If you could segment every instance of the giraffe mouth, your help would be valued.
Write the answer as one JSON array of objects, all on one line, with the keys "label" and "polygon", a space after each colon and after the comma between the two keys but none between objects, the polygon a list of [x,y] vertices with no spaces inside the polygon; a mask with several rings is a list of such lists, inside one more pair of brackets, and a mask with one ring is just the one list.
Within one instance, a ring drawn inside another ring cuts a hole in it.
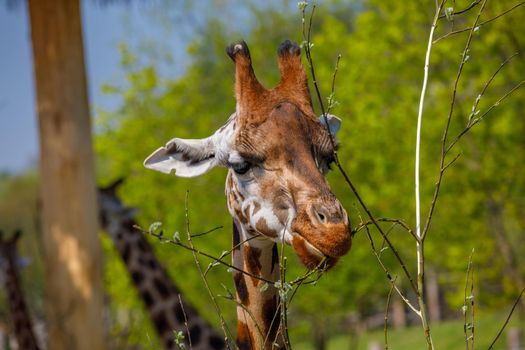
[{"label": "giraffe mouth", "polygon": [[296,252],[302,263],[309,269],[316,269],[320,268],[324,270],[327,270],[334,266],[337,263],[338,259],[337,257],[333,257],[326,254],[309,242],[301,235],[295,232],[292,239],[292,246]]},{"label": "giraffe mouth", "polygon": [[327,255],[317,248],[304,237],[304,236],[297,232],[293,232],[293,236],[300,237],[300,239],[304,242],[304,246],[308,252],[319,258],[323,258],[327,257]]},{"label": "giraffe mouth", "polygon": [[305,246],[309,252],[318,257],[321,258],[327,257],[327,255],[322,252],[312,244],[306,239],[303,237],[305,244]]}]

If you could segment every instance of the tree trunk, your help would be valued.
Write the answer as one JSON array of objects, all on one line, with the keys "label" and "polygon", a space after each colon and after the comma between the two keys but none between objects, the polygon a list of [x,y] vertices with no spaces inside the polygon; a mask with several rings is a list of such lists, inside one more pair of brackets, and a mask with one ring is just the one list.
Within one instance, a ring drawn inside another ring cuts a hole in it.
[{"label": "tree trunk", "polygon": [[439,290],[438,277],[436,273],[432,268],[428,268],[426,272],[426,289],[427,303],[431,322],[432,321],[437,322],[441,320],[441,307]]},{"label": "tree trunk", "polygon": [[[498,202],[492,198],[488,193],[486,203],[489,225],[489,227],[495,240],[496,244],[505,263],[505,268],[506,272],[513,281],[520,292],[525,287],[525,280],[520,271],[517,259],[509,237],[504,224],[504,204]],[[520,298],[521,304],[523,310],[525,310],[525,298]]]},{"label": "tree trunk", "polygon": [[49,348],[54,350],[79,349],[104,349],[101,277],[101,250],[97,232],[98,222],[92,145],[90,131],[90,120],[86,84],[80,10],[78,0],[28,0],[31,30],[40,140],[40,162],[43,240],[45,253],[46,276],[47,318],[49,329]]},{"label": "tree trunk", "polygon": [[521,339],[522,338],[521,329],[517,327],[511,327],[507,332],[507,346],[508,350],[521,350],[523,349]]},{"label": "tree trunk", "polygon": [[395,329],[402,329],[406,327],[407,323],[407,319],[405,309],[405,304],[403,300],[398,296],[394,295],[392,299],[391,313],[392,317],[392,323]]},{"label": "tree trunk", "polygon": [[314,348],[316,350],[325,350],[327,347],[327,339],[326,332],[324,326],[316,322],[315,321],[314,326],[313,332]]}]

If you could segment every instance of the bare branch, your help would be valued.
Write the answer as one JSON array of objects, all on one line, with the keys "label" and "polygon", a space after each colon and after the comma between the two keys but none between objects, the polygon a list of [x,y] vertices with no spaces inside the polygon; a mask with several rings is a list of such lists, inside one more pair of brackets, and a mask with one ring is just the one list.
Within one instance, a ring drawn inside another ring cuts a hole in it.
[{"label": "bare branch", "polygon": [[182,242],[170,239],[166,239],[163,235],[152,232],[147,231],[136,225],[135,224],[134,228],[139,229],[142,233],[150,235],[157,238],[162,242],[172,244],[183,248],[192,252],[210,259],[217,263],[218,263],[238,272],[242,273],[248,276],[262,281],[268,283],[273,284],[274,282],[248,272],[222,260],[222,257],[216,257],[212,255],[190,246],[183,244]]},{"label": "bare branch", "polygon": [[381,258],[375,247],[375,245],[371,236],[370,231],[367,225],[364,225],[367,235],[369,241],[373,252],[376,258],[384,272],[387,278],[394,288],[398,294],[409,308],[417,315],[421,317],[420,311],[414,306],[412,304],[408,299],[402,292],[395,283],[395,281],[388,269],[381,259]]},{"label": "bare branch", "polygon": [[334,135],[331,134],[328,125],[329,125],[319,87],[317,83],[313,60],[310,49],[311,45],[310,39],[313,13],[314,13],[315,6],[314,4],[309,22],[308,32],[306,31],[305,22],[305,9],[302,10],[302,15],[304,47],[305,53],[310,70],[314,86],[318,99],[323,117],[325,118],[325,122],[328,132],[330,135],[330,140],[333,150],[334,162],[360,204],[373,224],[383,237],[394,254],[395,257],[401,266],[410,283],[412,289],[417,295],[417,287],[403,260],[386,235],[362,199],[353,183],[340,163],[335,145]]},{"label": "bare branch", "polygon": [[[413,236],[413,238],[417,241],[417,237],[413,231],[404,221],[400,219],[386,218],[376,218],[377,223],[378,222],[388,222],[393,223],[400,226]],[[373,221],[369,221],[364,223],[363,222],[361,223],[356,227],[352,230],[351,234],[354,235],[360,231],[366,226],[373,225]]]},{"label": "bare branch", "polygon": [[[474,0],[469,6],[464,9],[459,11],[455,11],[450,14],[452,16],[461,14],[465,13],[469,11],[478,5],[481,1],[482,0]],[[448,17],[445,15],[441,15],[440,14],[439,19],[442,19]]]},{"label": "bare branch", "polygon": [[335,93],[335,85],[336,77],[338,70],[340,60],[342,56],[339,54],[337,58],[332,78],[331,92],[328,98],[328,105],[326,113],[329,114],[331,109],[334,105],[335,101],[334,99]]},{"label": "bare branch", "polygon": [[485,112],[479,117],[473,120],[473,124],[475,124],[482,120],[482,119],[494,109],[500,105],[500,103],[510,96],[518,89],[523,85],[525,84],[525,79],[517,84],[510,90],[499,99]]},{"label": "bare branch", "polygon": [[505,15],[519,7],[525,4],[525,1],[522,1],[509,9],[494,17],[488,20],[481,22],[478,24],[473,26],[450,32],[438,38],[433,42],[434,44],[450,36],[461,33],[469,31],[476,30],[477,31],[480,27],[497,19],[504,16]]},{"label": "bare branch", "polygon": [[440,164],[438,176],[435,186],[433,197],[431,202],[424,229],[421,234],[421,238],[423,241],[430,227],[434,211],[439,195],[442,180],[444,175],[446,152],[446,146],[449,129],[454,110],[456,99],[458,85],[461,77],[473,36],[474,30],[485,7],[487,0],[484,0],[479,10],[476,18],[468,37],[465,47],[463,51],[461,60],[456,77],[452,94],[449,112],[441,141],[441,151]]},{"label": "bare branch", "polygon": [[[179,302],[183,315],[185,328],[187,333],[188,337],[189,348],[192,349],[192,342],[189,328],[188,324],[188,320],[181,297],[180,292],[178,295]],[[181,347],[180,345],[179,347]]]},{"label": "bare branch", "polygon": [[[473,295],[473,282],[472,261],[474,250],[473,249],[469,257],[467,268],[465,285],[464,290],[464,303],[462,309],[463,314],[464,318],[464,333],[466,346],[466,350],[469,350],[470,348],[474,349],[473,339],[473,334],[474,330],[473,325],[474,320],[473,317],[473,308],[474,304]],[[472,309],[472,318],[469,326],[467,310],[469,309],[468,300],[471,300],[470,306]],[[471,288],[470,292],[472,293],[468,296],[467,294],[469,283],[469,278],[470,277]],[[471,336],[469,336],[468,331],[471,330]],[[468,346],[471,342],[472,347]]]},{"label": "bare branch", "polygon": [[226,343],[228,343],[228,339],[234,339],[223,317],[222,312],[211,290],[206,277],[199,261],[195,250],[193,245],[191,233],[190,228],[189,211],[188,207],[189,201],[189,191],[186,191],[185,202],[185,210],[186,230],[189,246],[192,250],[192,254],[196,265],[208,293],[220,320],[221,326],[225,336]]},{"label": "bare branch", "polygon": [[443,171],[446,171],[447,169],[448,168],[456,162],[456,160],[458,160],[461,155],[461,153],[458,153],[453,159],[444,166]]},{"label": "bare branch", "polygon": [[193,238],[195,238],[200,237],[213,232],[218,230],[224,228],[223,226],[218,226],[216,227],[201,233],[197,234],[194,234],[190,236]]},{"label": "bare branch", "polygon": [[388,350],[388,320],[390,304],[392,292],[393,292],[396,280],[397,280],[397,276],[395,276],[391,285],[387,298],[384,320],[384,334],[385,346],[385,350]]},{"label": "bare branch", "polygon": [[507,98],[511,96],[515,91],[525,84],[525,79],[517,84],[510,90],[500,98],[493,104],[483,114],[476,118],[472,120],[470,124],[462,131],[461,131],[451,143],[447,149],[447,152],[475,125],[481,121],[487,115],[494,109],[499,106],[501,102],[502,102]]},{"label": "bare branch", "polygon": [[424,295],[424,239],[426,231],[421,231],[420,191],[420,159],[421,137],[421,132],[423,117],[423,110],[429,74],[430,58],[433,42],[433,38],[439,17],[446,0],[442,0],[436,10],[429,34],[425,59],[423,80],[418,110],[416,138],[415,153],[415,165],[414,174],[415,180],[416,232],[416,246],[417,268],[417,297],[420,313],[420,317],[426,340],[429,350],[434,348],[433,342],[430,331],[426,310],[426,305]]},{"label": "bare branch", "polygon": [[502,327],[489,347],[488,350],[491,350],[503,332],[507,325],[514,311],[522,296],[525,291],[525,287],[524,289],[522,289],[519,295],[515,301],[512,308],[511,308],[510,312],[505,321]]},{"label": "bare branch", "polygon": [[[478,113],[477,108],[481,99],[484,95],[486,91],[494,79],[504,66],[508,64],[519,53],[515,53],[504,61],[500,65],[497,70],[493,73],[489,79],[485,84],[480,93],[477,97],[473,106],[471,113],[468,118],[467,124],[464,130],[458,134],[454,140],[448,146],[445,151],[445,156],[452,148],[461,138],[464,135],[484,116],[497,104],[499,104],[505,98],[510,94],[508,93],[505,95],[498,101],[490,107],[488,111],[478,118],[474,118]],[[509,92],[512,93],[517,87],[516,87]]]}]

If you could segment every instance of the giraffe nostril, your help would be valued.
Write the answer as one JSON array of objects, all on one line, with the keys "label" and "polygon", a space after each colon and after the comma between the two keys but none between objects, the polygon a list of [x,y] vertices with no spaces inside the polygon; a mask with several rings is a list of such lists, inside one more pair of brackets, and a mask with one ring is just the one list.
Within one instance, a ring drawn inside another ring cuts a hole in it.
[{"label": "giraffe nostril", "polygon": [[318,224],[324,225],[328,223],[329,221],[330,216],[328,212],[324,207],[315,205],[311,207],[311,209],[312,219]]},{"label": "giraffe nostril", "polygon": [[347,223],[346,214],[344,210],[338,202],[332,203],[314,203],[310,204],[307,212],[310,220],[312,224],[317,225],[325,225],[332,224]]}]

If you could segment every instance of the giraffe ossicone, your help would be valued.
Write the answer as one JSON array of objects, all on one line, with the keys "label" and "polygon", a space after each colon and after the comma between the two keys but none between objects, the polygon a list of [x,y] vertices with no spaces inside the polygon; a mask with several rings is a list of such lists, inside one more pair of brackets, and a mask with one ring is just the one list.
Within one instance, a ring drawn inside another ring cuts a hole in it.
[{"label": "giraffe ossicone", "polygon": [[351,248],[350,225],[346,212],[331,190],[325,178],[338,143],[332,139],[340,128],[341,121],[333,115],[317,117],[313,110],[305,71],[301,62],[299,46],[287,40],[278,48],[278,64],[281,75],[280,83],[274,89],[266,89],[258,81],[254,73],[248,48],[245,42],[230,45],[226,51],[235,64],[235,87],[236,109],[225,124],[211,136],[200,140],[175,138],[151,154],[143,163],[147,168],[182,177],[191,177],[203,174],[216,166],[224,166],[229,168],[225,188],[228,208],[234,222],[234,245],[238,245],[233,253],[233,265],[251,273],[252,277],[248,279],[240,273],[234,276],[238,300],[244,308],[238,308],[238,346],[250,344],[247,348],[268,348],[273,342],[267,339],[275,336],[277,344],[286,341],[278,337],[279,319],[268,315],[279,311],[279,297],[275,287],[261,293],[257,288],[259,280],[253,276],[273,281],[279,280],[276,243],[282,242],[291,245],[303,264],[312,269],[324,261],[329,268]]}]

